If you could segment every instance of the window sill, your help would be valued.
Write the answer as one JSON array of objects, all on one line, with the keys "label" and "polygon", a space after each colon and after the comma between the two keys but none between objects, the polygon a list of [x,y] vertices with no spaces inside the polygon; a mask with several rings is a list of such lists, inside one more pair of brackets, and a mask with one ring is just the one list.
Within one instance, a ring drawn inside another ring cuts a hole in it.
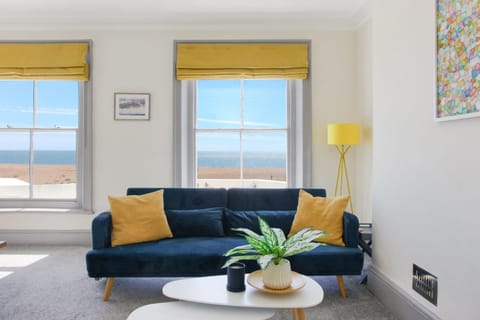
[{"label": "window sill", "polygon": [[14,213],[26,213],[31,214],[29,213],[38,214],[46,214],[44,213],[53,214],[93,214],[93,212],[88,210],[77,209],[73,209],[51,208],[0,208],[0,214],[5,213],[9,214]]}]

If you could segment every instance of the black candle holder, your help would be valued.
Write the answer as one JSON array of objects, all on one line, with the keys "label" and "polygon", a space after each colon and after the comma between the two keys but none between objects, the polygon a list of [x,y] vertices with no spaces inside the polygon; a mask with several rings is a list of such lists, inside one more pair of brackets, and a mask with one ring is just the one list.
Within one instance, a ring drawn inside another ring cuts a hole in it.
[{"label": "black candle holder", "polygon": [[234,263],[232,263],[227,269],[227,290],[231,292],[240,292],[245,291],[245,264],[238,262]]}]

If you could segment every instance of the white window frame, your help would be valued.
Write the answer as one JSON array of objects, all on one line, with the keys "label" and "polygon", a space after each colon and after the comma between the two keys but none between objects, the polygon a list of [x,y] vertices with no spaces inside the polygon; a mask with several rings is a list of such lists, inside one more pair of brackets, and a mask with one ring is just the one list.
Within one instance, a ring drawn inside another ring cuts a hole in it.
[{"label": "white window frame", "polygon": [[[239,162],[240,176],[238,180],[242,180],[242,186],[245,181],[243,176],[245,168],[243,164],[244,160],[244,134],[253,133],[285,133],[288,138],[289,136],[289,129],[288,120],[285,127],[279,128],[245,128],[244,121],[245,110],[244,109],[245,79],[239,79],[240,83],[239,89],[240,91],[240,118],[239,120],[240,124],[239,128],[200,128],[196,125],[199,121],[195,121],[193,129],[193,133],[195,141],[198,133],[213,133],[224,134],[233,133],[239,135],[240,150],[239,148],[240,157]],[[196,104],[194,104],[194,119],[197,119],[198,108]],[[195,172],[197,172],[194,176],[194,184],[197,185],[196,177],[198,174],[198,166],[194,168]],[[287,120],[291,113],[288,107],[292,105],[287,102]],[[198,81],[194,81],[195,89],[195,93],[198,89]],[[196,158],[194,162],[196,166],[198,165],[198,159]],[[287,141],[287,146],[291,144]],[[196,152],[196,143],[194,148]],[[285,151],[288,155],[288,150]],[[288,161],[287,163],[287,169],[288,167]],[[287,176],[287,182],[288,180],[288,174]],[[288,80],[287,85],[288,87]]]},{"label": "white window frame", "polygon": [[[78,104],[78,129],[56,128],[0,128],[0,132],[29,132],[31,136],[35,132],[56,132],[77,131],[76,140],[76,155],[77,159],[76,168],[77,172],[76,191],[76,199],[43,199],[37,198],[0,199],[0,208],[9,209],[37,209],[60,209],[76,211],[74,212],[82,211],[86,213],[91,213],[92,209],[92,107],[92,85],[91,81],[78,81]],[[32,157],[30,157],[30,176],[32,168]],[[30,185],[30,197],[32,194],[32,185]],[[34,83],[34,92],[36,89],[36,80]],[[89,48],[91,49],[91,42]]]},{"label": "white window frame", "polygon": [[[304,188],[311,187],[311,177],[312,173],[311,166],[312,151],[311,144],[311,129],[312,125],[311,110],[311,75],[305,80],[287,80],[287,187]],[[177,81],[174,74],[174,110],[173,173],[173,185],[179,187],[195,187],[196,163],[195,137],[196,117],[196,81],[192,80]],[[308,44],[310,49],[310,41],[298,41]],[[178,43],[188,41],[177,41],[174,46]]]}]

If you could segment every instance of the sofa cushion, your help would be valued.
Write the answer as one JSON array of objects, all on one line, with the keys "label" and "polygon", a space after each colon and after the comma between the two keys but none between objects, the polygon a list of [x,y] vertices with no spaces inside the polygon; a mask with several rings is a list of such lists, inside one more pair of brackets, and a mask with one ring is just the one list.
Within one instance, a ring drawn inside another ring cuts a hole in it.
[{"label": "sofa cushion", "polygon": [[112,220],[112,246],[163,239],[173,236],[166,218],[163,206],[163,190],[154,192],[139,196],[109,197],[108,198],[110,204]]},{"label": "sofa cushion", "polygon": [[140,195],[162,189],[164,190],[164,209],[180,209],[184,210],[208,208],[223,207],[227,207],[227,190],[222,188],[145,188],[131,187],[127,189],[127,195]]},{"label": "sofa cushion", "polygon": [[[269,210],[297,210],[298,196],[300,189],[296,188],[276,189],[261,188],[263,189],[251,188],[230,188],[227,192],[227,207],[232,210],[237,211],[248,210],[246,211]],[[326,193],[325,189],[316,188],[304,189],[304,190],[315,196],[325,197]]]},{"label": "sofa cushion", "polygon": [[360,274],[363,266],[363,252],[357,248],[334,246],[319,246],[313,250],[289,257],[293,271],[306,275],[356,275]]},{"label": "sofa cushion", "polygon": [[326,232],[327,236],[317,238],[314,241],[340,246],[345,246],[343,239],[343,217],[344,211],[348,203],[349,196],[338,197],[334,198],[319,197],[315,197],[302,189],[299,194],[298,208],[293,221],[289,236],[299,231],[304,228],[309,227]]},{"label": "sofa cushion", "polygon": [[[222,255],[230,249],[247,243],[244,238],[236,237],[186,237],[184,238],[174,238],[102,249],[90,250],[87,254],[87,269],[90,277],[131,277],[135,276],[146,277],[162,276],[166,277],[187,276],[200,276],[226,274],[226,269],[221,268],[228,258]],[[248,273],[258,269],[257,261],[245,261]]]},{"label": "sofa cushion", "polygon": [[262,218],[268,223],[270,227],[279,228],[287,235],[290,229],[295,214],[295,210],[269,210],[247,211],[234,211],[227,208],[225,210],[225,233],[230,236],[239,235],[231,228],[247,228],[259,234],[261,233],[258,221],[258,217]]},{"label": "sofa cushion", "polygon": [[224,236],[223,223],[223,208],[208,208],[204,209],[194,209],[190,210],[172,209],[167,209],[166,211],[167,219],[174,237],[219,237]]},{"label": "sofa cushion", "polygon": [[[86,258],[88,274],[91,277],[153,277],[200,276],[225,274],[227,270],[221,268],[226,261],[225,252],[232,248],[246,243],[245,239],[240,237],[191,237],[189,238],[174,238],[101,249],[94,249],[89,251]],[[357,248],[330,246],[320,246],[311,251],[299,254],[288,258],[291,262],[292,270],[307,275],[357,275],[361,273],[363,262],[363,252]],[[260,269],[256,261],[249,260],[244,262],[246,266],[246,273]]]}]

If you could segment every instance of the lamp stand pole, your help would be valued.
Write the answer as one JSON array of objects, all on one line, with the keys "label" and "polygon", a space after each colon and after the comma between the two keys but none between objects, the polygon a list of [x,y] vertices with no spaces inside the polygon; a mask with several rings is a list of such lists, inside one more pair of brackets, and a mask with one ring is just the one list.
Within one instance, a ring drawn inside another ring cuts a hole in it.
[{"label": "lamp stand pole", "polygon": [[349,203],[350,201],[350,209],[352,214],[354,213],[353,208],[353,203],[350,188],[348,173],[347,166],[345,158],[345,155],[350,148],[352,146],[350,145],[347,146],[342,144],[343,145],[336,145],[336,148],[340,155],[339,163],[338,166],[336,182],[334,196],[341,195],[343,194],[343,185],[344,175],[346,180],[347,191],[350,196]]}]

